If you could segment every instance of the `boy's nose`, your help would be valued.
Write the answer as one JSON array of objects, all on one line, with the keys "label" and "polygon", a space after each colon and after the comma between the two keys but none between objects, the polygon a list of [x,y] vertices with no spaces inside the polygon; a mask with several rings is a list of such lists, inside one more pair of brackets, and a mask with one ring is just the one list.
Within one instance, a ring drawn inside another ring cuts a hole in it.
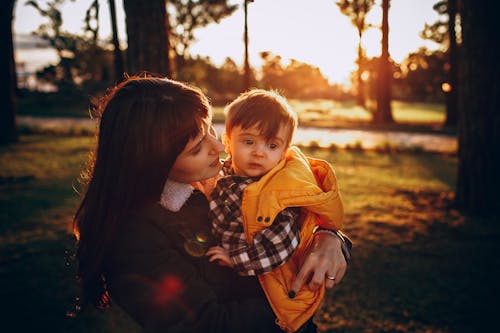
[{"label": "boy's nose", "polygon": [[263,150],[260,147],[256,147],[253,151],[253,155],[255,156],[262,157],[264,154]]}]

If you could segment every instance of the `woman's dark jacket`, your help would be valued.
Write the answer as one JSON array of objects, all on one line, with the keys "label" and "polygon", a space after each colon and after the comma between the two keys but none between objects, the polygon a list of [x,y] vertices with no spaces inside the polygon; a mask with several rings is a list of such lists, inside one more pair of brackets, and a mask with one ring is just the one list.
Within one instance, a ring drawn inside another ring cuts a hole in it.
[{"label": "woman's dark jacket", "polygon": [[106,279],[111,297],[120,306],[148,332],[241,332],[281,332],[275,322],[275,317],[256,279],[251,277],[240,277],[230,269],[208,261],[204,254],[207,248],[212,245],[210,227],[207,220],[208,202],[201,192],[195,191],[178,213],[170,212],[157,203],[148,205],[127,216],[122,222],[106,263]]}]

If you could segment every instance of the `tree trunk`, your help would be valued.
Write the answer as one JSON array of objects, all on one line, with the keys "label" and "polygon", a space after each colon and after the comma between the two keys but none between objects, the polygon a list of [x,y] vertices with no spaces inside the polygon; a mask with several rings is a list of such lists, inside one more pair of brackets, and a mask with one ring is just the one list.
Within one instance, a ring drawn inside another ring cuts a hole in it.
[{"label": "tree trunk", "polygon": [[3,89],[0,89],[0,99],[2,102],[0,109],[0,145],[11,143],[17,141],[17,130],[15,114],[16,106],[16,95],[17,83],[15,66],[12,29],[13,15],[15,0],[10,0],[2,6],[6,7],[0,11],[0,45],[4,45],[4,50],[0,59],[0,77],[2,77],[5,85]]},{"label": "tree trunk", "polygon": [[124,69],[122,53],[120,47],[118,35],[117,23],[116,18],[116,13],[115,0],[109,0],[110,15],[112,28],[112,39],[114,47],[114,60],[115,78],[118,83],[123,80]]},{"label": "tree trunk", "polygon": [[171,77],[171,72],[169,56],[169,44],[167,28],[166,11],[166,0],[150,0],[146,1],[136,0],[124,0],[124,8],[126,16],[126,20],[128,43],[127,58],[130,74],[136,74],[140,72],[145,71],[163,76]]},{"label": "tree trunk", "polygon": [[393,123],[393,120],[391,106],[391,72],[389,60],[388,43],[388,39],[389,29],[388,22],[389,0],[383,0],[382,3],[383,14],[382,21],[382,52],[379,61],[378,81],[377,90],[377,108],[373,120],[376,123]]},{"label": "tree trunk", "polygon": [[458,137],[459,147],[458,175],[456,195],[457,205],[470,213],[480,215],[498,215],[498,190],[500,186],[500,103],[499,85],[500,79],[500,67],[498,62],[500,58],[500,46],[496,41],[499,34],[497,20],[496,0],[486,0],[479,3],[473,0],[462,0],[462,47],[460,58],[461,78],[460,76]]},{"label": "tree trunk", "polygon": [[246,91],[250,89],[250,70],[249,59],[248,42],[249,44],[248,37],[248,8],[247,10],[249,0],[245,0],[244,3],[244,44],[245,50],[244,57],[244,61],[243,90]]},{"label": "tree trunk", "polygon": [[456,5],[458,0],[447,0],[447,8],[449,19],[448,27],[449,39],[449,44],[448,55],[449,59],[448,80],[451,87],[450,91],[446,93],[446,113],[445,126],[454,128],[457,126],[458,118],[458,91],[459,87],[458,80],[458,59],[455,29],[455,22],[457,10]]},{"label": "tree trunk", "polygon": [[358,91],[356,97],[357,105],[364,107],[365,107],[365,103],[364,86],[362,78],[362,74],[364,67],[363,65],[364,63],[363,51],[361,42],[362,38],[362,32],[358,31],[359,38],[358,47],[358,64],[357,79]]}]

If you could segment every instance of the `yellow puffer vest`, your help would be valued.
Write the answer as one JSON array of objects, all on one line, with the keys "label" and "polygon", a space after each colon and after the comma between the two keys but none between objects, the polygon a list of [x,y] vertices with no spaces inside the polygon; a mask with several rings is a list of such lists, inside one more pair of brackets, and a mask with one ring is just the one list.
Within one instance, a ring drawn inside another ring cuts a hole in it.
[{"label": "yellow puffer vest", "polygon": [[315,291],[311,291],[305,285],[292,300],[288,296],[292,282],[303,262],[309,246],[313,239],[313,230],[315,226],[320,225],[329,229],[339,230],[342,226],[343,214],[343,206],[334,171],[326,161],[308,158],[296,147],[291,147],[287,153],[286,158],[257,182],[250,184],[244,191],[242,202],[243,221],[247,242],[251,242],[255,233],[271,225],[278,213],[287,207],[302,207],[300,241],[299,245],[290,259],[283,265],[268,273],[257,276],[273,310],[277,317],[277,324],[283,329],[289,332],[296,331],[312,316],[318,308],[325,292],[324,286]]}]

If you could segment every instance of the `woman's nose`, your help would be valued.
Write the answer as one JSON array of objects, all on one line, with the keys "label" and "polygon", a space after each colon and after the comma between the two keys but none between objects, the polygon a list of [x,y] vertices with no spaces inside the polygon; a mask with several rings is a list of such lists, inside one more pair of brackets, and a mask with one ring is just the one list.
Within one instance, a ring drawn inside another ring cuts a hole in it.
[{"label": "woman's nose", "polygon": [[225,148],[222,142],[220,142],[216,137],[212,138],[212,151],[217,154],[218,154],[224,151],[224,147]]}]

